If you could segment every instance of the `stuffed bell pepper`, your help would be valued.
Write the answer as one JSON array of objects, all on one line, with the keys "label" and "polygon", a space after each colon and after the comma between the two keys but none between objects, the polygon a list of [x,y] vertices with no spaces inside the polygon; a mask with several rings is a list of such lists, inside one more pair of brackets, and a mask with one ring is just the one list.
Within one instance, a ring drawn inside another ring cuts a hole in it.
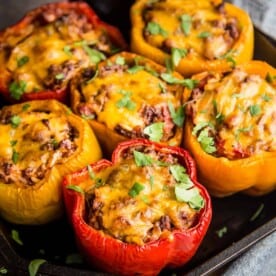
[{"label": "stuffed bell pepper", "polygon": [[118,29],[101,21],[92,9],[85,2],[61,2],[59,3],[51,3],[37,8],[27,13],[23,19],[16,24],[4,30],[0,34],[0,91],[8,100],[13,102],[37,99],[45,99],[52,98],[64,101],[66,97],[66,90],[69,81],[80,68],[96,64],[100,61],[113,54],[114,52],[126,47],[126,45]]},{"label": "stuffed bell pepper", "polygon": [[241,191],[253,195],[262,195],[276,189],[276,183],[275,165],[276,159],[276,70],[264,62],[258,61],[252,61],[225,73],[203,72],[192,77],[199,81],[199,85],[191,91],[191,97],[186,109],[187,117],[184,138],[184,145],[192,154],[197,164],[201,183],[205,185],[214,196],[226,196]]},{"label": "stuffed bell pepper", "polygon": [[118,143],[121,141],[134,138],[147,138],[151,140],[177,146],[181,144],[184,115],[183,103],[186,99],[183,93],[185,85],[191,88],[197,85],[195,81],[188,79],[183,79],[178,73],[174,72],[168,73],[164,67],[146,58],[130,53],[122,52],[100,63],[98,68],[85,68],[72,80],[71,91],[71,102],[73,111],[83,117],[87,118],[106,153],[110,155]]},{"label": "stuffed bell pepper", "polygon": [[42,100],[40,101],[32,101],[20,104],[3,107],[0,112],[0,216],[13,223],[22,224],[43,224],[61,216],[63,209],[61,182],[63,176],[76,170],[81,168],[90,162],[94,162],[101,158],[101,151],[97,141],[88,123],[84,120],[73,114],[67,107],[55,100]]},{"label": "stuffed bell pepper", "polygon": [[177,71],[186,76],[203,71],[216,70],[226,70],[232,67],[236,64],[249,61],[252,57],[253,51],[253,26],[249,16],[244,11],[233,5],[222,1],[215,1],[207,0],[193,1],[187,0],[183,1],[175,0],[155,1],[139,0],[132,6],[131,13],[132,28],[131,33],[131,47],[132,51],[152,59],[161,64],[169,63]]},{"label": "stuffed bell pepper", "polygon": [[112,162],[103,159],[81,170],[66,176],[63,181],[63,190],[65,203],[68,216],[74,229],[76,240],[80,250],[90,264],[100,270],[118,275],[156,275],[165,267],[179,267],[189,261],[195,253],[205,235],[211,219],[211,203],[207,190],[197,182],[194,161],[186,151],[178,147],[172,147],[153,142],[145,139],[133,139],[119,144],[112,156]]}]

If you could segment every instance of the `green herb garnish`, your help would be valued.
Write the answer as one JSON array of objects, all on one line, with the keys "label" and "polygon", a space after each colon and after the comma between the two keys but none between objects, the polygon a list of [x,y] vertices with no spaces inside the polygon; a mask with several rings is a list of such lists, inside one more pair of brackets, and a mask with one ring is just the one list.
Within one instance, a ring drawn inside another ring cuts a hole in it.
[{"label": "green herb garnish", "polygon": [[17,60],[17,65],[18,67],[22,67],[24,65],[29,62],[29,57],[28,56],[24,56],[22,57]]},{"label": "green herb garnish", "polygon": [[95,175],[90,165],[87,165],[87,168],[90,179],[94,180],[95,179]]},{"label": "green herb garnish", "polygon": [[182,58],[186,56],[188,51],[186,49],[172,48],[171,52],[171,56],[173,67],[176,67],[178,65]]},{"label": "green herb garnish", "polygon": [[147,135],[148,135],[150,140],[153,141],[159,142],[163,136],[163,132],[164,124],[163,122],[158,122],[150,125],[145,128],[144,127],[143,133]]},{"label": "green herb garnish", "polygon": [[163,84],[165,83],[159,82],[159,86],[161,90],[161,93],[166,94],[167,93],[166,86]]},{"label": "green herb garnish", "polygon": [[220,238],[221,238],[226,234],[228,230],[226,226],[225,226],[220,229],[216,231],[217,236]]},{"label": "green herb garnish", "polygon": [[64,79],[65,77],[66,76],[62,73],[58,73],[60,74],[55,75],[55,79],[60,80]]},{"label": "green herb garnish", "polygon": [[4,275],[8,273],[8,270],[3,266],[1,267],[0,268],[0,275]]},{"label": "green herb garnish", "polygon": [[185,189],[187,189],[193,187],[193,184],[189,177],[189,176],[186,172],[185,168],[183,166],[179,165],[171,165],[170,164],[169,169],[172,174],[174,178],[177,182],[181,182],[185,187]]},{"label": "green herb garnish", "polygon": [[101,52],[95,49],[90,48],[87,42],[87,41],[84,40],[79,42],[83,49],[89,57],[91,62],[96,64],[100,62],[101,61],[106,59],[105,55]]},{"label": "green herb garnish", "polygon": [[182,127],[183,125],[184,120],[185,118],[184,107],[182,106],[180,106],[176,111],[172,103],[170,102],[168,103],[170,114],[174,123],[179,127]]},{"label": "green herb garnish", "polygon": [[152,35],[161,35],[165,37],[167,36],[167,33],[158,23],[154,22],[148,22],[147,26],[146,27],[146,31],[147,31]]},{"label": "green herb garnish", "polygon": [[251,216],[250,221],[253,221],[257,219],[263,210],[264,209],[264,205],[262,202],[254,214]]},{"label": "green herb garnish", "polygon": [[125,58],[121,56],[118,56],[115,61],[115,64],[120,65],[125,65]]},{"label": "green herb garnish", "polygon": [[179,84],[184,86],[191,90],[194,89],[198,82],[197,80],[187,79],[179,79],[170,74],[166,73],[162,73],[161,76],[161,78],[165,81],[170,84]]},{"label": "green herb garnish", "polygon": [[19,100],[22,96],[26,90],[27,84],[25,81],[21,80],[17,81],[13,81],[9,86],[9,90],[11,97],[17,100]]},{"label": "green herb garnish", "polygon": [[17,163],[19,159],[19,153],[17,151],[13,150],[12,155],[12,160],[14,164],[18,164]]},{"label": "green herb garnish", "polygon": [[205,152],[210,154],[215,152],[216,150],[214,138],[209,136],[209,132],[208,128],[206,128],[202,130],[197,138],[197,141],[200,143],[201,147]]},{"label": "green herb garnish", "polygon": [[271,98],[269,95],[265,94],[263,96],[262,94],[262,99],[267,102],[268,102],[272,99]]},{"label": "green herb garnish", "polygon": [[257,105],[252,105],[249,107],[249,111],[252,117],[255,116],[259,115],[261,111],[261,107],[260,106],[256,104]]},{"label": "green herb garnish", "polygon": [[191,16],[187,14],[183,14],[183,16],[182,14],[180,18],[181,24],[181,28],[184,34],[187,36],[190,34],[190,31],[192,23],[192,18]]},{"label": "green herb garnish", "polygon": [[67,46],[64,46],[63,50],[68,56],[72,56],[71,47],[69,45],[65,45]]},{"label": "green herb garnish", "polygon": [[153,164],[154,162],[152,158],[150,156],[135,150],[133,152],[135,162],[138,167],[149,166]]},{"label": "green herb garnish", "polygon": [[14,241],[18,244],[22,246],[23,246],[23,243],[19,236],[19,232],[16,230],[12,230],[11,232],[11,236]]},{"label": "green herb garnish", "polygon": [[197,37],[200,38],[207,38],[211,36],[211,33],[207,31],[203,31],[205,32],[201,32],[200,35],[199,33]]},{"label": "green herb garnish", "polygon": [[21,118],[17,115],[13,115],[10,119],[10,121],[12,128],[16,128],[20,125],[21,121]]},{"label": "green herb garnish", "polygon": [[144,66],[139,65],[136,65],[132,66],[133,67],[127,69],[127,72],[131,74],[134,74],[142,70],[144,70]]},{"label": "green herb garnish", "polygon": [[116,102],[116,106],[119,108],[123,108],[124,107],[128,109],[129,110],[134,110],[136,106],[136,105],[131,99],[132,92],[124,90],[120,90],[119,93],[123,95],[123,96],[120,100]]},{"label": "green herb garnish", "polygon": [[192,133],[194,136],[198,133],[198,131],[206,127],[207,126],[213,127],[212,126],[209,122],[202,122],[198,123],[198,124],[194,126]]},{"label": "green herb garnish", "polygon": [[223,122],[225,118],[225,116],[221,113],[218,112],[217,104],[216,100],[213,100],[213,105],[215,117],[217,123],[219,124],[223,123]]},{"label": "green herb garnish", "polygon": [[47,261],[43,259],[35,259],[31,261],[28,266],[29,276],[36,276],[37,273],[41,265]]},{"label": "green herb garnish", "polygon": [[269,83],[273,83],[274,80],[276,80],[276,75],[273,76],[273,75],[268,72],[265,78],[265,80]]},{"label": "green herb garnish", "polygon": [[68,185],[67,187],[66,185],[66,189],[72,190],[77,192],[81,194],[85,194],[84,193],[83,189],[79,186],[75,185]]},{"label": "green herb garnish", "polygon": [[30,104],[27,103],[22,106],[22,111],[27,111],[29,109],[30,105]]},{"label": "green herb garnish", "polygon": [[145,186],[137,182],[135,182],[129,191],[128,194],[129,195],[132,197],[136,197],[142,190],[144,190],[145,187],[143,187]]},{"label": "green herb garnish", "polygon": [[150,177],[150,183],[151,191],[153,189],[154,181],[154,177],[152,174]]},{"label": "green herb garnish", "polygon": [[238,140],[239,140],[239,137],[240,133],[246,133],[251,131],[252,130],[252,126],[248,126],[250,127],[240,128],[235,131],[235,139]]},{"label": "green herb garnish", "polygon": [[78,253],[72,253],[74,254],[67,255],[65,261],[66,264],[82,264],[84,261],[82,256]]},{"label": "green herb garnish", "polygon": [[95,119],[95,115],[94,114],[86,115],[82,114],[81,117],[86,120],[91,120]]},{"label": "green herb garnish", "polygon": [[12,147],[16,145],[17,144],[17,140],[12,140],[11,139],[10,144]]}]

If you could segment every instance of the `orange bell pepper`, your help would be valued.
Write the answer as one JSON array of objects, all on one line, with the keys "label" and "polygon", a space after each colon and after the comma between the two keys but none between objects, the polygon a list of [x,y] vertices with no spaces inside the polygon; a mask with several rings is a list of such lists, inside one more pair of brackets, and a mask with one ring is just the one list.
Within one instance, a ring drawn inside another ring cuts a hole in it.
[{"label": "orange bell pepper", "polygon": [[240,191],[252,195],[263,195],[276,189],[276,182],[275,165],[276,159],[276,140],[275,136],[276,122],[276,70],[264,62],[258,61],[251,61],[225,73],[203,72],[192,77],[200,82],[198,87],[191,91],[191,101],[186,110],[187,115],[185,127],[183,144],[192,154],[197,164],[200,181],[209,189],[210,193],[216,196],[226,196]]},{"label": "orange bell pepper", "polygon": [[231,4],[220,1],[211,1],[207,0],[195,1],[181,1],[177,0],[155,1],[139,0],[131,7],[131,20],[132,24],[131,35],[131,47],[132,51],[152,59],[161,64],[166,64],[169,60],[177,71],[186,76],[205,71],[215,71],[228,70],[234,65],[249,61],[252,57],[253,51],[253,26],[250,18],[246,12]]}]

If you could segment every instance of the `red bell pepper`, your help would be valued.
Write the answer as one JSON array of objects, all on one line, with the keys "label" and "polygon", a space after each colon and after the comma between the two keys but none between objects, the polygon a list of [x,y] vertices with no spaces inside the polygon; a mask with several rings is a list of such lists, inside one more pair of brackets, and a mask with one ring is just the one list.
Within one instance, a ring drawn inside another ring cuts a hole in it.
[{"label": "red bell pepper", "polygon": [[[65,101],[67,96],[67,89],[68,83],[72,76],[66,78],[66,83],[60,87],[53,89],[48,87],[43,84],[41,87],[32,89],[25,91],[23,90],[33,81],[32,77],[31,82],[27,79],[20,83],[21,76],[14,78],[14,73],[7,65],[14,49],[33,34],[37,28],[47,25],[64,16],[70,16],[73,12],[78,15],[86,18],[81,25],[81,19],[73,28],[67,23],[63,26],[55,27],[61,29],[67,27],[69,36],[75,32],[78,34],[79,30],[86,34],[82,38],[81,34],[66,40],[71,46],[75,43],[80,43],[81,39],[85,40],[87,36],[87,32],[91,32],[91,30],[86,30],[89,22],[92,26],[92,31],[98,32],[103,31],[109,41],[114,49],[126,49],[127,45],[119,29],[102,21],[88,4],[83,2],[60,2],[46,4],[35,9],[29,12],[17,23],[0,32],[0,92],[9,102],[13,102],[43,99],[56,99],[61,101]],[[45,49],[47,49],[47,45],[59,45],[60,41],[54,43],[50,41],[55,36],[49,32],[49,37],[37,42],[39,50],[36,50],[38,56],[36,61],[32,63],[31,70],[37,70],[41,65],[41,61],[40,57]],[[26,63],[31,61],[24,51],[16,49],[19,56],[13,54],[17,57],[12,62],[12,66],[21,70]],[[97,50],[97,54],[100,55],[102,51],[97,49],[97,43],[91,48],[86,45],[84,49],[88,56],[93,51]],[[75,57],[80,60],[74,65],[74,70],[79,68],[79,66],[85,66],[85,60],[81,57]],[[14,80],[15,82],[14,89],[19,93],[16,97],[12,95],[10,86]],[[64,53],[67,47],[68,61],[71,60],[68,46],[65,47]],[[59,59],[61,54],[52,53],[52,58],[54,55]],[[61,80],[61,74],[58,74],[56,80]],[[40,80],[42,73],[36,78]],[[92,37],[88,36],[89,43]],[[33,47],[33,42],[28,42]],[[25,50],[30,47],[26,47],[22,50]],[[65,38],[61,34],[61,39]],[[110,53],[104,53],[110,55],[114,52]],[[48,71],[52,69],[46,68]],[[78,51],[77,56],[80,55]]]},{"label": "red bell pepper", "polygon": [[[63,181],[63,193],[68,217],[74,229],[76,240],[81,252],[92,266],[100,270],[121,275],[157,275],[164,267],[173,268],[181,266],[187,262],[193,257],[205,235],[211,219],[212,213],[210,198],[205,188],[197,182],[195,163],[187,151],[178,147],[165,146],[154,142],[143,139],[136,139],[120,143],[114,151],[112,157],[112,162],[103,159],[79,171],[65,177]],[[97,230],[87,223],[87,217],[88,211],[85,204],[85,195],[87,191],[83,184],[91,175],[91,169],[95,175],[115,165],[125,158],[126,151],[130,149],[135,149],[141,147],[146,147],[164,155],[170,154],[177,158],[179,164],[185,167],[186,171],[195,187],[197,188],[204,201],[204,205],[198,212],[198,216],[196,222],[188,230],[177,229],[173,229],[169,236],[163,236],[158,239],[139,245],[124,242],[105,233],[101,230]]]}]

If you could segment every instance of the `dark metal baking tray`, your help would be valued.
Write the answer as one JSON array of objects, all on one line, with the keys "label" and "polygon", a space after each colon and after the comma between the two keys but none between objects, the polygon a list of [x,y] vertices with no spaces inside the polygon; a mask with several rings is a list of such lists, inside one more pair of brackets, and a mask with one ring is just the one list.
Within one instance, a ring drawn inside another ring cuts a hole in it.
[{"label": "dark metal baking tray", "polygon": [[[161,275],[207,275],[216,271],[237,257],[255,243],[272,232],[276,230],[276,207],[275,203],[276,191],[268,195],[260,197],[250,197],[242,194],[238,194],[225,198],[213,198],[213,220],[204,240],[196,254],[188,264],[174,271],[169,270],[163,271]],[[48,261],[41,265],[38,275],[51,275],[55,276],[66,275],[96,275],[100,276],[106,274],[94,271],[79,259],[74,258],[70,260],[68,256],[78,253],[72,230],[66,218],[44,226],[22,226],[10,224],[0,219],[0,266],[7,269],[7,275],[29,275],[28,266],[31,260],[39,258]],[[117,26],[121,29],[128,41],[130,25],[129,18],[129,8],[133,1],[117,0],[88,1],[104,20]],[[260,32],[256,31],[255,36],[255,59],[265,60],[276,67],[276,49]],[[17,230],[24,245],[20,245],[12,239],[11,230]],[[6,5],[1,1],[0,9],[5,9]],[[0,106],[6,103],[0,98]],[[0,28],[5,26],[0,20]],[[12,23],[9,18],[8,24]]]}]

